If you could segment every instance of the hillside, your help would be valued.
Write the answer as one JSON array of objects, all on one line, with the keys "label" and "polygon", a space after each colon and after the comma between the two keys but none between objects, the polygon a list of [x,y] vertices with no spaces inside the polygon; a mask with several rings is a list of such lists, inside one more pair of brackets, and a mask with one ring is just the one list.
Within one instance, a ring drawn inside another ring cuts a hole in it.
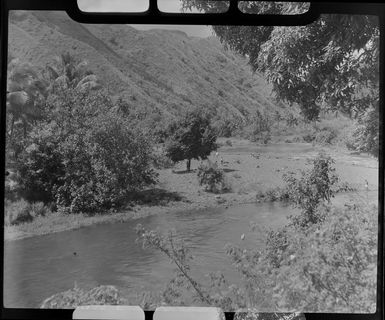
[{"label": "hillside", "polygon": [[158,110],[172,114],[180,114],[194,106],[203,106],[211,109],[222,115],[230,114],[245,117],[255,109],[276,108],[270,97],[270,88],[260,75],[251,72],[246,59],[224,48],[214,36],[206,39],[190,37],[181,31],[159,30],[140,31],[128,25],[82,25],[71,20],[64,12],[15,12],[10,15],[9,38],[10,53],[24,61],[43,67],[61,53],[69,52],[78,58],[87,60],[90,68],[114,97],[122,96],[134,106],[138,106],[147,110]]}]

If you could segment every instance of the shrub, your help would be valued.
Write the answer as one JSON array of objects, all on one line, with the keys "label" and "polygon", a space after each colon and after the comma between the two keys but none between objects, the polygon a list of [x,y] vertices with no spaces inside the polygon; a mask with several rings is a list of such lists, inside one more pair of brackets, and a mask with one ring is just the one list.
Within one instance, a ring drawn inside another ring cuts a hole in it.
[{"label": "shrub", "polygon": [[15,201],[7,200],[5,202],[5,225],[17,225],[22,223],[31,222],[33,221],[35,217],[41,216],[45,216],[51,213],[51,209],[45,205],[41,202],[37,202],[31,203],[23,199]]},{"label": "shrub", "polygon": [[214,122],[213,123],[213,127],[214,127],[216,131],[218,136],[227,138],[231,137],[235,135],[239,129],[241,125],[241,120],[232,116],[228,115],[229,116],[224,116]]},{"label": "shrub", "polygon": [[53,110],[52,119],[45,123],[35,126],[29,137],[29,145],[18,163],[21,183],[27,198],[46,202],[55,201],[59,207],[65,207],[65,211],[73,213],[81,212],[90,213],[111,208],[120,205],[129,193],[155,182],[156,174],[151,167],[151,147],[145,136],[139,131],[133,132],[129,123],[119,110],[112,108],[111,103],[107,97],[100,93],[92,94],[71,89],[67,89],[62,92],[50,102],[49,108]]},{"label": "shrub", "polygon": [[244,129],[244,133],[249,140],[253,142],[259,142],[265,144],[269,143],[271,139],[271,130],[273,122],[272,118],[265,112],[263,113],[257,110],[255,114],[250,117],[249,123]]},{"label": "shrub", "polygon": [[5,225],[16,225],[24,223],[33,221],[33,217],[31,213],[31,207],[30,203],[23,199],[22,199],[15,202],[7,201],[5,203]]},{"label": "shrub", "polygon": [[19,186],[17,182],[17,178],[15,179],[11,178],[8,176],[7,175],[5,179],[4,190],[4,198],[15,202],[18,197]]},{"label": "shrub", "polygon": [[302,136],[303,140],[307,143],[309,143],[313,142],[316,138],[315,134],[313,133],[309,133],[305,134]]},{"label": "shrub", "polygon": [[31,204],[30,212],[33,217],[43,216],[43,217],[48,215],[51,213],[51,209],[42,202],[36,202]]},{"label": "shrub", "polygon": [[288,201],[290,200],[290,196],[289,192],[287,188],[275,187],[277,188],[272,188],[265,191],[266,192],[259,191],[256,195],[256,199],[260,201],[262,200],[267,202],[284,201]]},{"label": "shrub", "polygon": [[63,158],[59,151],[60,143],[64,138],[60,133],[59,128],[53,124],[47,124],[45,125],[38,125],[31,131],[29,138],[28,145],[18,160],[20,192],[23,197],[30,201],[41,201],[46,202],[55,201],[55,196],[54,192],[55,188],[59,183],[59,178],[64,175],[65,169],[62,161]]},{"label": "shrub", "polygon": [[368,153],[378,158],[379,152],[379,112],[378,108],[370,107],[365,111],[357,121],[356,128],[353,134],[354,140],[352,144],[351,148],[358,151]]},{"label": "shrub", "polygon": [[149,144],[143,136],[138,133],[134,134],[125,122],[121,120],[119,116],[112,114],[106,114],[94,119],[93,128],[82,134],[76,134],[66,139],[60,147],[66,168],[66,172],[60,179],[60,184],[56,190],[56,198],[59,206],[69,207],[71,213],[84,212],[93,212],[121,205],[126,196],[132,191],[136,191],[147,185],[154,183],[156,175],[152,168],[150,168],[151,161]]},{"label": "shrub", "polygon": [[332,144],[332,142],[336,139],[337,135],[337,134],[334,130],[330,131],[330,130],[325,129],[318,132],[317,133],[314,140],[315,140],[316,143],[321,144]]},{"label": "shrub", "polygon": [[273,257],[278,265],[276,283],[273,294],[280,299],[276,302],[279,308],[288,309],[307,310],[338,312],[374,312],[376,307],[377,229],[376,218],[377,208],[364,205],[348,205],[343,209],[331,209],[327,214],[322,224],[310,226],[305,233],[298,233],[298,229],[288,226],[278,231],[285,237],[278,237],[278,242],[274,236],[269,239],[270,243],[265,254]]},{"label": "shrub", "polygon": [[310,224],[316,223],[322,220],[322,216],[316,213],[319,206],[326,201],[329,201],[335,195],[334,185],[338,182],[338,178],[335,173],[335,168],[333,167],[334,161],[332,158],[321,153],[315,159],[311,161],[312,167],[310,170],[306,171],[302,170],[298,178],[293,172],[286,174],[283,176],[290,201],[293,202],[294,206],[301,210],[301,214],[296,217],[292,217],[292,221],[296,226],[304,227]]},{"label": "shrub", "polygon": [[199,185],[204,186],[206,191],[217,193],[220,191],[225,189],[225,175],[223,170],[219,168],[216,163],[206,162],[208,163],[202,164],[198,167],[198,171],[197,173]]},{"label": "shrub", "polygon": [[165,169],[174,167],[175,164],[174,163],[169,157],[167,157],[165,150],[162,148],[157,148],[159,149],[155,150],[152,157],[153,157],[153,164],[155,168],[160,169]]},{"label": "shrub", "polygon": [[75,286],[74,288],[54,295],[44,300],[40,308],[55,309],[67,309],[71,308],[72,309],[82,305],[119,305],[124,303],[124,301],[121,297],[120,292],[113,286],[99,286],[87,291],[79,288]]}]

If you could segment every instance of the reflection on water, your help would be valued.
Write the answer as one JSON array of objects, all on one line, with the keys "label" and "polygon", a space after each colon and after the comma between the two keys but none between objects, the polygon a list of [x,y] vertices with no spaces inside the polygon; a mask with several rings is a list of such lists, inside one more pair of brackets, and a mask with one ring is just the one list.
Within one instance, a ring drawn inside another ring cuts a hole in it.
[{"label": "reflection on water", "polygon": [[[264,203],[262,204],[249,204],[226,209],[222,208],[157,215],[124,223],[100,225],[38,237],[9,242],[5,246],[4,302],[6,307],[38,307],[41,302],[50,295],[72,288],[75,282],[81,287],[88,288],[103,284],[115,285],[122,290],[154,290],[161,289],[173,275],[173,266],[161,253],[151,250],[144,250],[136,242],[135,226],[140,223],[147,229],[158,229],[163,232],[173,228],[182,236],[194,255],[196,263],[202,271],[201,276],[219,270],[223,271],[230,283],[238,282],[239,278],[226,255],[224,248],[227,243],[240,244],[244,247],[254,247],[263,245],[260,233],[249,230],[251,220],[262,227],[276,228],[287,223],[286,217],[294,212],[291,207],[276,203]],[[340,196],[334,204],[346,202],[349,196]],[[365,196],[372,201],[376,200],[377,193],[373,192]],[[241,240],[241,234],[245,234],[245,240]]]}]

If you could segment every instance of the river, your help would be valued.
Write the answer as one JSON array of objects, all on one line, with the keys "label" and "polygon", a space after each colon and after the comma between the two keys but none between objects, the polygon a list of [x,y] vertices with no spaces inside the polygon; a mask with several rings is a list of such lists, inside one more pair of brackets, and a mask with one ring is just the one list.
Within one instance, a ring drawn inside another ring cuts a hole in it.
[{"label": "river", "polygon": [[[105,284],[114,285],[123,290],[160,290],[172,276],[174,267],[165,256],[153,250],[145,250],[136,241],[135,226],[140,223],[147,229],[158,229],[164,232],[172,228],[184,239],[194,256],[194,261],[202,272],[199,276],[203,277],[206,273],[222,270],[231,282],[238,282],[238,277],[225,253],[224,247],[227,243],[240,244],[245,247],[262,245],[263,241],[258,232],[252,232],[250,226],[251,220],[261,226],[275,228],[288,222],[286,217],[294,212],[291,207],[276,203],[265,203],[261,204],[247,204],[234,207],[156,215],[123,223],[98,225],[71,231],[7,242],[5,248],[4,302],[6,307],[35,308],[48,296],[72,288],[76,282],[78,286],[87,288]],[[241,240],[241,234],[245,234],[244,240]]]}]

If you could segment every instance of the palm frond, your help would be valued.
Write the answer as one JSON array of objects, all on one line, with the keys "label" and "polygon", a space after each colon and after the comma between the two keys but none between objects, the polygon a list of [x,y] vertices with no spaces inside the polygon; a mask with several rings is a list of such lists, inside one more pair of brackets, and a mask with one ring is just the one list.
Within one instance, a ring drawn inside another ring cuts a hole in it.
[{"label": "palm frond", "polygon": [[57,70],[56,70],[52,67],[47,65],[46,68],[47,72],[48,70],[49,78],[51,79],[55,79],[59,77],[59,74]]}]

